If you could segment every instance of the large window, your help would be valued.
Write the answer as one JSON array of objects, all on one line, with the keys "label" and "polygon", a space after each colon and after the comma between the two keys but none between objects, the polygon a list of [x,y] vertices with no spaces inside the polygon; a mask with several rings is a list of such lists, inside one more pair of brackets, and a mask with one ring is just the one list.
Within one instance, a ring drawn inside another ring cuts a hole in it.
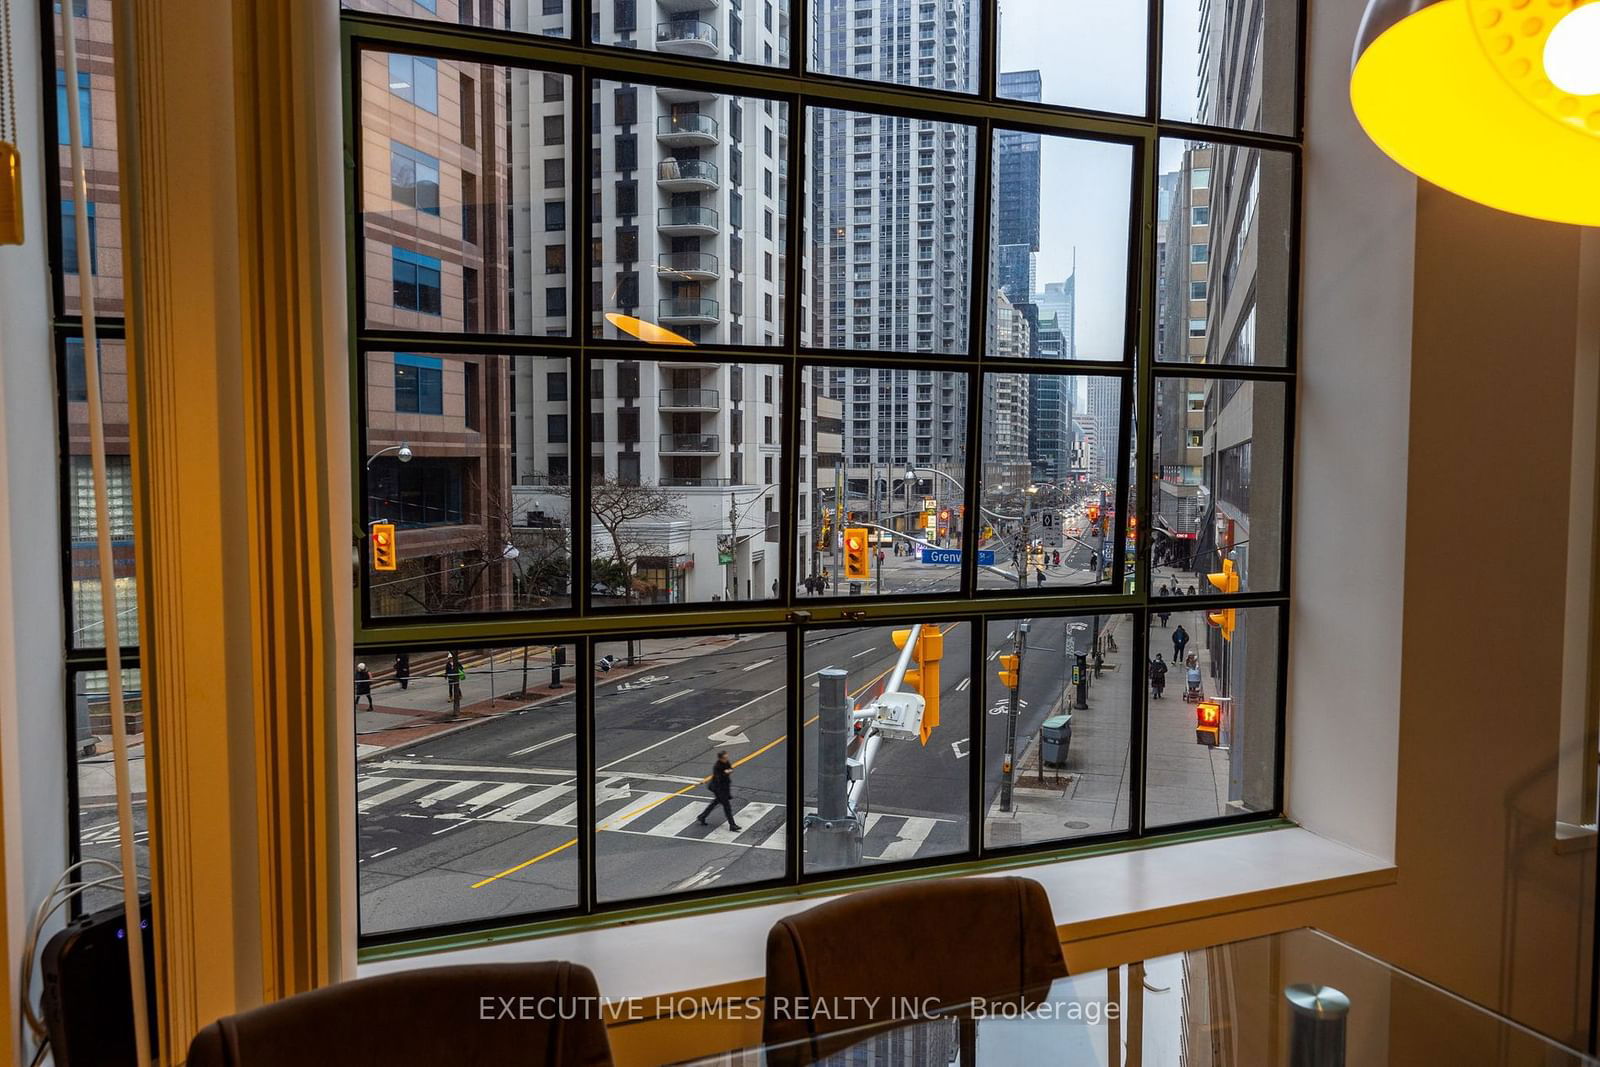
[{"label": "large window", "polygon": [[[541,0],[513,0],[496,44],[415,9],[344,13],[352,89],[353,394],[360,431],[352,527],[398,526],[395,569],[360,568],[354,662],[362,939],[367,945],[465,929],[625,912],[641,906],[1145,837],[1280,815],[1298,233],[1298,20],[1262,29],[1260,5],[1167,6],[1163,20],[1121,5],[1005,4],[1005,28],[989,3],[840,0],[737,5],[588,4],[593,24],[556,43]],[[1193,31],[1205,64],[1168,75],[1159,59]]]},{"label": "large window", "polygon": [[[124,339],[120,199],[111,24],[93,4],[55,4],[49,22],[54,63],[46,70],[44,127],[56,129],[58,148],[47,155],[48,209],[59,225],[49,228],[54,304],[54,364],[57,369],[57,410],[63,595],[67,621],[65,640],[66,739],[77,766],[66,787],[73,832],[69,840],[72,861],[91,857],[120,862],[110,750],[111,727],[105,630],[101,616],[102,580],[112,582],[117,633],[121,645],[126,726],[134,772],[133,808],[138,862],[147,866],[144,779],[144,717],[140,687],[128,366]],[[95,502],[89,451],[88,378],[82,296],[93,285],[98,336],[99,387],[105,420],[108,500],[113,574],[102,575],[97,551]],[[87,198],[81,202],[73,188],[69,163],[69,109],[77,109],[85,150]],[[75,86],[69,87],[61,33],[63,7],[74,20],[80,66]],[[75,910],[91,910],[118,902],[118,894],[95,889],[74,902]],[[80,275],[79,250],[88,252],[89,276]],[[80,246],[77,223],[86,222],[87,248]]]}]

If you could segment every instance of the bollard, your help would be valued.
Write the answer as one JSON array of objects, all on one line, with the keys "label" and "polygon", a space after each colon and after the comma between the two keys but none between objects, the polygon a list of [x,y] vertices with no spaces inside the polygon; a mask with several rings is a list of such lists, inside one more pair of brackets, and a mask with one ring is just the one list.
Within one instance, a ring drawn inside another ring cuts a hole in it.
[{"label": "bollard", "polygon": [[1290,1006],[1291,1024],[1288,1067],[1345,1067],[1346,1025],[1349,1008],[1348,998],[1339,990],[1321,984],[1294,984],[1287,987],[1284,994]]}]

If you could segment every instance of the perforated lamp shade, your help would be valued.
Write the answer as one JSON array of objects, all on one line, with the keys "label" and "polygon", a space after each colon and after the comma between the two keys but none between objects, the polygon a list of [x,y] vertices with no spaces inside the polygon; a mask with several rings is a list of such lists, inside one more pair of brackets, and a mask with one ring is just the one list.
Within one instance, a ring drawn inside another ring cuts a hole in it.
[{"label": "perforated lamp shade", "polygon": [[1512,213],[1566,223],[1600,226],[1600,8],[1595,0],[1370,0],[1356,44],[1350,90],[1353,110],[1369,137],[1396,162],[1425,180],[1471,200]]}]

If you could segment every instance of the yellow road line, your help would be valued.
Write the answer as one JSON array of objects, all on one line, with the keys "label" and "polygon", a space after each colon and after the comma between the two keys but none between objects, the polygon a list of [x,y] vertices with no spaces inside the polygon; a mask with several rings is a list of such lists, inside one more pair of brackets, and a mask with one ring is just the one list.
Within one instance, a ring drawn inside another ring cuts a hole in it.
[{"label": "yellow road line", "polygon": [[[597,833],[606,830],[613,822],[637,817],[665,802],[683,795],[711,781],[709,774],[698,782],[683,787],[675,792],[661,797],[642,807],[607,821],[596,828]],[[515,873],[577,844],[579,839],[574,838],[533,858],[473,884],[472,889],[480,888],[508,875]],[[732,764],[735,769],[760,756],[786,740],[786,736],[781,736],[757,750]],[[865,690],[890,673],[893,668],[889,668],[862,685],[849,695],[855,695]],[[809,726],[816,722],[821,715],[817,715],[806,721],[804,726]]]}]

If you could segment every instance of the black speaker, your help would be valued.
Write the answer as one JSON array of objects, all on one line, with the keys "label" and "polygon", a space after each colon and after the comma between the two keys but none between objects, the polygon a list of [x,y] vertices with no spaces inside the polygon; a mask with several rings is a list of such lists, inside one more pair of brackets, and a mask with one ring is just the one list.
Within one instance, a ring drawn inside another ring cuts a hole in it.
[{"label": "black speaker", "polygon": [[[43,1007],[55,1067],[124,1067],[135,1062],[133,1016],[123,908],[120,904],[76,919],[54,935],[45,946],[42,959]],[[150,1037],[154,1056],[156,1035],[155,959],[149,895],[141,896],[141,918]]]}]

